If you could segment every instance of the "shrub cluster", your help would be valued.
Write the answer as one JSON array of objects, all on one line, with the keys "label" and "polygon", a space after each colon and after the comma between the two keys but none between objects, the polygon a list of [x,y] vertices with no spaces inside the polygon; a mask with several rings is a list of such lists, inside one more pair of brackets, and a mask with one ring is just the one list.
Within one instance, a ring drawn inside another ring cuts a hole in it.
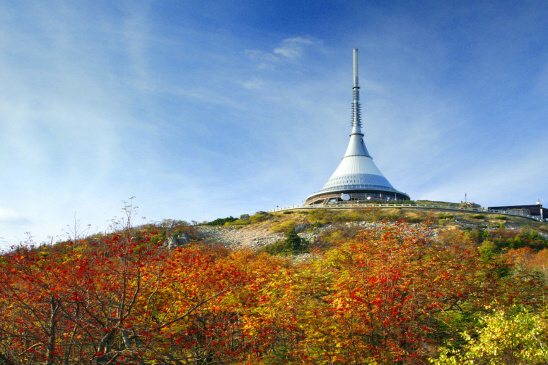
[{"label": "shrub cluster", "polygon": [[[345,239],[304,261],[282,256],[306,251],[306,245],[293,228],[271,256],[264,252],[236,251],[213,245],[190,245],[169,250],[152,243],[161,228],[131,229],[53,246],[19,247],[2,255],[0,261],[0,364],[411,364],[449,364],[518,363],[539,364],[545,362],[548,337],[544,298],[548,293],[545,277],[526,268],[518,270],[497,251],[485,254],[476,241],[456,231],[445,234],[438,240],[432,240],[430,226],[399,223],[379,230],[367,230],[354,239]],[[534,233],[526,230],[512,235],[501,231],[477,234],[485,242],[518,242],[544,242]]]},{"label": "shrub cluster", "polygon": [[263,249],[268,253],[272,255],[294,255],[303,253],[307,252],[307,243],[296,232],[295,228],[291,228],[286,234],[284,240],[267,246]]},{"label": "shrub cluster", "polygon": [[226,224],[226,223],[230,223],[235,221],[238,219],[231,216],[230,217],[222,218],[218,218],[210,222],[206,223],[206,225],[213,226],[222,226]]},{"label": "shrub cluster", "polygon": [[279,223],[273,223],[270,229],[273,232],[288,232],[295,228],[297,226],[297,222],[293,220],[289,220]]}]

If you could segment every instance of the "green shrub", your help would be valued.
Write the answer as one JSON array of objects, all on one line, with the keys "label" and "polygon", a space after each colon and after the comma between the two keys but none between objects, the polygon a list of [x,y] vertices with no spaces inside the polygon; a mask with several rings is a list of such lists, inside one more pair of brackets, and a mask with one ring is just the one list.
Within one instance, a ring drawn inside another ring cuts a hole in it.
[{"label": "green shrub", "polygon": [[477,219],[484,219],[485,217],[485,215],[479,214],[475,214],[477,215],[472,215],[472,218]]},{"label": "green shrub", "polygon": [[250,221],[248,220],[236,219],[236,220],[229,222],[225,222],[224,226],[241,226],[250,224]]},{"label": "green shrub", "polygon": [[224,225],[228,222],[233,222],[237,220],[238,219],[231,216],[230,217],[224,218],[218,218],[210,222],[206,223],[206,225],[215,226],[220,226]]},{"label": "green shrub", "polygon": [[484,256],[484,253],[491,257],[493,253],[499,254],[511,249],[529,248],[537,252],[548,248],[548,240],[544,238],[535,230],[533,230],[529,227],[523,228],[519,231],[509,230],[505,230],[503,224],[501,226],[498,230],[491,231],[481,230],[470,231],[465,233],[465,238],[471,240],[480,245],[480,251]]},{"label": "green shrub", "polygon": [[502,220],[506,220],[509,218],[505,216],[496,216],[495,219]]},{"label": "green shrub", "polygon": [[307,243],[302,239],[298,235],[295,230],[296,229],[292,229],[286,233],[284,240],[271,245],[266,246],[264,249],[266,252],[272,255],[293,255],[302,253],[307,252]]},{"label": "green shrub", "polygon": [[489,237],[489,232],[485,230],[481,229],[475,230],[468,228],[464,234],[464,236],[465,240],[469,240],[476,243],[476,244],[480,244],[484,241]]},{"label": "green shrub", "polygon": [[483,260],[487,261],[491,260],[495,253],[499,252],[498,251],[496,244],[493,242],[485,239],[479,248],[479,251]]},{"label": "green shrub", "polygon": [[439,215],[438,218],[439,219],[453,219],[454,217],[454,215],[446,214],[441,214],[443,215]]},{"label": "green shrub", "polygon": [[251,223],[255,223],[262,222],[270,218],[271,216],[271,214],[267,213],[260,213],[250,216],[249,220]]}]

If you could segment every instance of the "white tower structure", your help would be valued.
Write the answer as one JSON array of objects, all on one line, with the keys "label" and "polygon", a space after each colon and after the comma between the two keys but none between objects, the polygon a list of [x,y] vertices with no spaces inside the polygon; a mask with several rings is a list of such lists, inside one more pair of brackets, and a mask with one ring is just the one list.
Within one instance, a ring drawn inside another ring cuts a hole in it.
[{"label": "white tower structure", "polygon": [[313,194],[306,199],[305,205],[331,204],[344,203],[350,201],[354,203],[364,203],[374,201],[410,200],[409,196],[395,189],[382,174],[375,164],[365,145],[362,131],[361,114],[359,98],[358,61],[358,51],[355,47],[353,51],[353,92],[352,115],[352,129],[348,146],[345,154],[338,167],[321,190]]}]

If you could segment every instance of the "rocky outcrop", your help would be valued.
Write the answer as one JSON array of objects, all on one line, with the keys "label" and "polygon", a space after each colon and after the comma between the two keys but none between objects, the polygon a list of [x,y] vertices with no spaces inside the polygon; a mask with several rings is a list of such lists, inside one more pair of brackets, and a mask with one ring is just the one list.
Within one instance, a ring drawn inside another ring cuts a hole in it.
[{"label": "rocky outcrop", "polygon": [[187,233],[183,233],[178,235],[170,237],[166,240],[165,246],[166,246],[171,249],[179,246],[188,244],[190,242],[191,238]]},{"label": "rocky outcrop", "polygon": [[284,234],[271,232],[267,229],[261,228],[254,229],[250,227],[237,228],[231,227],[205,226],[200,226],[196,228],[204,241],[221,243],[231,247],[236,247],[257,248],[280,241],[284,238]]},{"label": "rocky outcrop", "polygon": [[[245,248],[257,249],[267,245],[275,243],[284,239],[284,233],[273,232],[266,228],[261,228],[251,225],[240,227],[208,226],[197,226],[196,228],[202,239],[207,242],[221,243],[234,248],[240,247]],[[308,242],[312,242],[323,234],[325,231],[344,227],[351,228],[357,228],[361,230],[372,229],[378,229],[394,225],[397,223],[385,222],[364,222],[329,223],[322,226],[313,228],[309,226],[308,227],[303,225],[297,226],[297,231],[300,237],[304,239]],[[436,232],[431,230],[430,235],[435,236]]]}]

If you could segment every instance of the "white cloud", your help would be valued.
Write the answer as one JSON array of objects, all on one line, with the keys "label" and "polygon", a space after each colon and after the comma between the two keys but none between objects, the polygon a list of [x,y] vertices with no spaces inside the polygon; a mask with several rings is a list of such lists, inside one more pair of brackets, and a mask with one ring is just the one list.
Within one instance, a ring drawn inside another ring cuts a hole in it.
[{"label": "white cloud", "polygon": [[279,55],[289,58],[298,58],[302,57],[305,51],[305,47],[314,45],[320,42],[310,38],[294,37],[296,38],[289,38],[282,41],[282,45],[274,49],[272,53]]},{"label": "white cloud", "polygon": [[293,37],[282,40],[281,44],[270,52],[266,52],[257,50],[246,50],[245,52],[250,59],[256,63],[258,68],[263,69],[274,69],[276,65],[285,60],[295,60],[303,57],[309,48],[322,46],[323,41],[310,37]]},{"label": "white cloud", "polygon": [[245,50],[246,55],[254,62],[256,63],[259,69],[273,69],[275,65],[278,61],[279,57],[271,53],[257,50]]}]

